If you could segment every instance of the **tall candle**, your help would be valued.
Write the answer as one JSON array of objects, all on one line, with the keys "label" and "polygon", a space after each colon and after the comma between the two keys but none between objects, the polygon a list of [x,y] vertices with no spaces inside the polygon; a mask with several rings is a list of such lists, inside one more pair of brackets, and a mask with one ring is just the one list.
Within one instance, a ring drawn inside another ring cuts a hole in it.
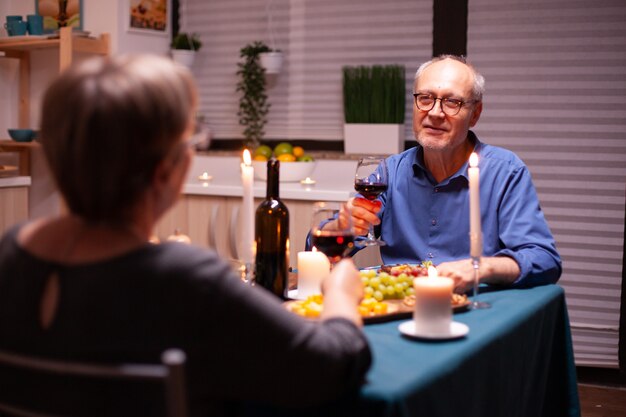
[{"label": "tall candle", "polygon": [[325,277],[329,274],[330,268],[330,263],[327,257],[322,252],[314,251],[303,251],[298,253],[297,259],[298,281],[298,299],[306,299],[309,295],[321,294],[321,283]]},{"label": "tall candle", "polygon": [[242,251],[241,260],[245,263],[250,263],[254,262],[254,212],[253,189],[254,168],[251,163],[251,157],[249,149],[245,149],[243,153],[243,161],[241,164],[241,174],[243,189],[242,216],[241,227],[242,225]]},{"label": "tall candle", "polygon": [[445,335],[450,332],[450,328],[452,313],[451,300],[453,285],[453,279],[445,277],[439,277],[435,267],[431,266],[428,269],[428,277],[421,277],[414,279],[414,285],[416,301],[414,313],[414,318],[416,333],[426,335]]},{"label": "tall candle", "polygon": [[470,257],[477,258],[482,256],[482,238],[480,210],[479,179],[478,157],[476,153],[471,153],[469,160],[470,167],[468,168],[469,184],[470,210]]}]

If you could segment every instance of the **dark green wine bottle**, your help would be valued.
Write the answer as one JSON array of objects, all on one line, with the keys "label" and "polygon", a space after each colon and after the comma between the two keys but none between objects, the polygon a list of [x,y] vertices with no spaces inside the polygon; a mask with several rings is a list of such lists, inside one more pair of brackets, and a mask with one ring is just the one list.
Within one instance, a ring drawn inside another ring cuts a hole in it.
[{"label": "dark green wine bottle", "polygon": [[255,223],[256,257],[255,266],[255,277],[256,285],[263,287],[283,299],[287,299],[288,273],[289,262],[288,258],[289,236],[289,213],[287,207],[279,198],[279,170],[280,164],[278,160],[270,160],[267,164],[267,188],[266,199],[256,208]]}]

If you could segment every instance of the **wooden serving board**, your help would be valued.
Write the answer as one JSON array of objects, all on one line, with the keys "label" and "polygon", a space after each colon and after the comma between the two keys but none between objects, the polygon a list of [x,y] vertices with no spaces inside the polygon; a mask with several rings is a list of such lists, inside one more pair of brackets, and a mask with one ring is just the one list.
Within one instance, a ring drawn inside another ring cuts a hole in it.
[{"label": "wooden serving board", "polygon": [[[372,324],[404,319],[408,319],[412,317],[414,306],[409,306],[399,299],[394,300],[385,300],[384,302],[388,304],[387,313],[384,314],[374,315],[363,317],[364,324]],[[469,300],[463,304],[453,305],[453,313],[457,313],[466,310],[470,304]],[[298,302],[294,300],[284,302],[283,304],[287,310],[292,311],[293,306]]]}]

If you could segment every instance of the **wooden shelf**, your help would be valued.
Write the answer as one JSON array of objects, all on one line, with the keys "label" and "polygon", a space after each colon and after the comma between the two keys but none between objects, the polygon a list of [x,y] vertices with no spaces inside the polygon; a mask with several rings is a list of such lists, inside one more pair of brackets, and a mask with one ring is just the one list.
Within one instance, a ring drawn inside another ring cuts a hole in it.
[{"label": "wooden shelf", "polygon": [[28,39],[21,37],[17,40],[3,40],[0,44],[0,52],[5,52],[5,58],[19,59],[19,93],[20,99],[19,104],[18,127],[23,128],[30,128],[29,121],[30,105],[29,101],[30,91],[30,52],[45,49],[59,49],[59,72],[70,66],[74,52],[86,53],[102,55],[108,55],[110,47],[110,34],[103,34],[97,38],[73,36],[71,27],[60,28],[59,38],[51,39],[40,38]]},{"label": "wooden shelf", "polygon": [[19,175],[30,176],[30,155],[31,149],[41,146],[36,142],[17,142],[12,140],[4,139],[0,139],[0,152],[11,152],[18,153],[19,163]]}]

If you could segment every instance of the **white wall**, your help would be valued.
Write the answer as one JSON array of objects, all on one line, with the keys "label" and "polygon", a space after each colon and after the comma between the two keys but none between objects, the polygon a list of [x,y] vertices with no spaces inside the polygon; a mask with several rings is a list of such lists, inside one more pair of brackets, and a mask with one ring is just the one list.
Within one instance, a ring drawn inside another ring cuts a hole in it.
[{"label": "white wall", "polygon": [[[130,0],[103,1],[99,0],[83,0],[83,29],[89,31],[96,36],[102,33],[109,33],[111,37],[111,54],[138,52],[144,52],[164,54],[168,51],[169,35],[155,35],[143,33],[131,32],[127,31],[127,11]],[[6,129],[17,126],[18,118],[17,106],[18,102],[18,66],[14,59],[0,59],[0,138],[7,138]],[[30,97],[31,105],[30,117],[31,127],[37,128],[39,120],[39,108],[43,92],[48,84],[58,72],[58,55],[52,50],[31,52],[31,93]],[[0,16],[4,17],[9,14],[25,16],[34,13],[34,0],[1,0],[0,5]],[[3,26],[0,30],[0,37],[8,36]]]}]

